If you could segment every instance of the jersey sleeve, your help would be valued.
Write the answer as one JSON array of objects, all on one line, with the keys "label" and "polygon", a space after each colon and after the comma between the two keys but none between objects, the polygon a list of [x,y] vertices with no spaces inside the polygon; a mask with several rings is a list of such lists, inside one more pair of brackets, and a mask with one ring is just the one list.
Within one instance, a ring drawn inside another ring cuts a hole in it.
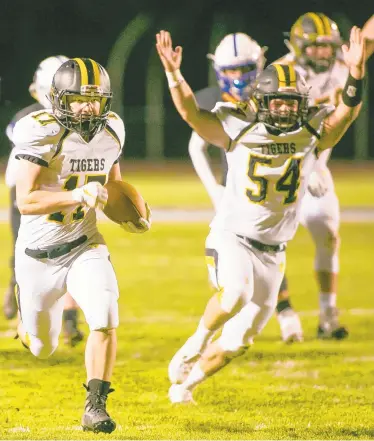
[{"label": "jersey sleeve", "polygon": [[212,111],[212,112],[216,114],[220,121],[224,130],[231,140],[235,141],[241,133],[255,121],[255,116],[249,105],[243,104],[245,103],[238,104],[226,102],[218,102]]},{"label": "jersey sleeve", "polygon": [[125,129],[124,124],[122,120],[117,113],[111,112],[108,119],[107,129],[117,141],[119,145],[119,153],[114,163],[118,163],[122,155],[124,147],[125,139]]},{"label": "jersey sleeve", "polygon": [[320,139],[322,133],[323,127],[323,122],[326,117],[335,110],[335,107],[330,105],[321,105],[310,109],[306,126],[308,130],[312,133],[319,139]]},{"label": "jersey sleeve", "polygon": [[24,159],[42,166],[48,167],[51,160],[55,155],[60,135],[61,137],[62,128],[51,114],[47,112],[35,112],[26,116],[18,121],[14,127],[12,135],[12,139],[14,146],[16,159]]}]

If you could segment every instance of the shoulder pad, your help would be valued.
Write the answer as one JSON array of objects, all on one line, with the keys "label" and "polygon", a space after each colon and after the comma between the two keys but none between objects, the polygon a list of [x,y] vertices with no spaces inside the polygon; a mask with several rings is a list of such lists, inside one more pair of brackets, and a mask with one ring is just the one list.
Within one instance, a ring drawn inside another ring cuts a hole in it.
[{"label": "shoulder pad", "polygon": [[120,143],[120,147],[122,148],[124,144],[125,138],[125,129],[123,121],[120,117],[119,115],[114,112],[110,112],[108,116],[108,120],[107,124],[108,128],[114,132]]},{"label": "shoulder pad", "polygon": [[323,121],[330,113],[334,111],[335,107],[330,105],[319,105],[321,106],[310,107],[307,120],[305,124],[306,128],[310,131],[311,129],[315,131],[319,135],[321,135],[323,126]]},{"label": "shoulder pad", "polygon": [[315,118],[319,118],[323,119],[325,117],[330,113],[335,110],[335,107],[331,105],[327,105],[323,104],[322,105],[310,107],[308,110],[308,114],[307,121],[309,122]]},{"label": "shoulder pad", "polygon": [[256,114],[252,108],[248,103],[236,103],[224,102],[226,103],[218,102],[212,112],[216,114],[220,121],[225,131],[233,141],[242,131],[244,129],[252,124],[256,121]]},{"label": "shoulder pad", "polygon": [[19,120],[14,127],[13,136],[13,142],[16,144],[25,141],[25,137],[27,138],[26,142],[41,141],[43,138],[56,137],[61,133],[63,133],[63,129],[51,112],[43,110],[39,111],[33,112]]}]

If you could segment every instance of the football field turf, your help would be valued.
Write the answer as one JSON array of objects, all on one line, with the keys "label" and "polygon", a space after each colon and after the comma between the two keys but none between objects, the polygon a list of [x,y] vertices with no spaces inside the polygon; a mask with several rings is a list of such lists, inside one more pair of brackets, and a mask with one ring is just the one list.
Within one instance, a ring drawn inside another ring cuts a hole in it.
[{"label": "football field turf", "polygon": [[[171,357],[195,328],[210,294],[204,256],[204,242],[208,229],[207,223],[155,223],[151,231],[144,235],[128,235],[112,223],[102,223],[100,228],[107,241],[120,286],[120,326],[118,330],[118,356],[112,384],[116,391],[108,397],[108,410],[119,426],[110,436],[81,432],[80,423],[85,396],[84,345],[69,349],[62,343],[50,360],[38,360],[23,349],[18,340],[13,340],[15,322],[7,322],[0,313],[0,439],[370,439],[374,438],[374,284],[373,258],[374,225],[369,223],[342,224],[341,273],[338,305],[341,311],[341,321],[348,326],[351,334],[345,342],[315,340],[318,317],[318,301],[313,273],[313,245],[307,232],[302,227],[289,245],[287,273],[294,305],[300,312],[305,334],[305,343],[288,346],[279,341],[278,321],[273,317],[247,353],[196,389],[195,396],[198,406],[173,406],[168,401],[167,365]],[[8,282],[8,258],[11,245],[8,226],[0,223],[0,298]],[[365,199],[363,205],[371,203]]]}]

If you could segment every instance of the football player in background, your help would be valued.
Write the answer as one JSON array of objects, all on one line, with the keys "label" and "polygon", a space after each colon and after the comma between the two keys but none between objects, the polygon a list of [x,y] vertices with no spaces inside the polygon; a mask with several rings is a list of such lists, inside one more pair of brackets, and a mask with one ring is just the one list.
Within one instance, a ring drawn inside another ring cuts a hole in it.
[{"label": "football player in background", "polygon": [[[350,70],[343,93],[343,99],[335,109],[331,106],[319,106],[308,110],[308,86],[292,65],[276,64],[267,67],[258,77],[254,91],[258,107],[257,112],[249,105],[237,105],[233,103],[219,103],[211,113],[198,107],[193,93],[180,71],[182,47],[173,48],[170,34],[164,30],[157,34],[156,48],[165,70],[173,102],[180,115],[203,139],[229,152],[227,183],[206,243],[209,271],[218,291],[209,301],[196,331],[175,355],[169,366],[169,375],[172,385],[169,390],[169,399],[174,403],[192,402],[192,389],[225,366],[234,358],[243,354],[267,322],[275,310],[279,288],[284,275],[286,242],[293,237],[297,229],[300,204],[306,189],[307,180],[299,178],[309,175],[314,167],[319,153],[337,144],[358,114],[361,107],[363,82],[365,70],[364,44],[360,29],[352,27],[349,47],[343,46],[345,60]],[[212,334],[223,325],[222,334],[216,341],[211,342]],[[210,239],[214,236],[215,249],[209,246]]]},{"label": "football player in background", "polygon": [[[200,108],[210,111],[214,108],[217,102],[229,102],[248,101],[252,84],[263,69],[266,61],[264,54],[267,48],[261,46],[249,36],[243,33],[233,33],[225,36],[216,47],[214,54],[208,54],[208,58],[212,60],[217,79],[218,86],[205,88],[195,93],[195,97]],[[189,143],[189,153],[195,170],[205,187],[212,201],[215,210],[218,208],[226,181],[227,167],[226,153],[220,148],[222,168],[221,183],[218,183],[214,175],[210,164],[208,150],[209,144],[193,130]]]},{"label": "football player in background", "polygon": [[[337,299],[339,264],[339,249],[340,239],[339,235],[340,217],[339,202],[334,187],[333,179],[327,163],[331,154],[331,149],[326,149],[319,156],[315,169],[310,175],[306,194],[301,207],[301,224],[309,230],[315,245],[315,260],[314,265],[319,294],[319,306],[320,310],[317,337],[323,339],[345,339],[348,335],[348,331],[345,326],[341,325],[338,318]],[[341,52],[342,40],[337,24],[324,14],[320,13],[309,12],[299,17],[292,27],[289,36],[289,40],[284,40],[290,52],[276,62],[291,64],[305,79],[310,88],[309,97],[309,103],[311,107],[322,104],[338,105],[342,98],[342,93],[349,69],[345,63]],[[280,289],[277,307],[277,314],[283,339],[288,342],[302,339],[302,329],[297,313],[292,309],[287,286],[287,280],[285,276]],[[366,60],[371,54],[366,53]]]},{"label": "football player in background", "polygon": [[374,15],[372,15],[367,21],[364,25],[362,30],[364,38],[366,39],[366,55],[368,59],[374,52]]},{"label": "football player in background", "polygon": [[[68,291],[82,309],[90,330],[86,345],[85,360],[87,375],[87,393],[82,423],[83,429],[95,432],[111,433],[117,426],[106,410],[107,395],[112,391],[110,381],[116,358],[116,329],[118,325],[118,285],[105,241],[97,229],[95,208],[104,209],[108,195],[104,184],[108,181],[122,179],[119,164],[125,137],[124,124],[118,115],[110,111],[112,94],[109,76],[105,69],[94,60],[83,58],[76,58],[64,62],[54,75],[51,92],[52,109],[34,112],[19,120],[13,130],[15,157],[20,160],[16,189],[17,204],[22,216],[15,250],[15,274],[19,292],[19,305],[21,320],[18,331],[22,341],[34,355],[40,358],[47,358],[56,350],[61,329],[64,300],[64,294]],[[141,226],[122,224],[126,231],[142,233],[150,229],[150,219],[142,219]]]},{"label": "football player in background", "polygon": [[[10,218],[14,248],[20,224],[21,215],[18,209],[16,201],[16,181],[19,162],[15,159],[13,147],[13,129],[18,120],[35,111],[44,109],[51,108],[50,96],[50,92],[53,76],[62,63],[69,59],[65,56],[60,55],[49,57],[40,62],[35,72],[32,83],[29,88],[29,92],[36,102],[17,112],[6,128],[6,134],[10,142],[12,149],[7,166],[5,178],[5,183],[9,189],[10,197]],[[78,306],[68,292],[65,297],[65,306],[63,316],[64,339],[65,343],[74,346],[83,339],[83,334],[78,328]],[[15,292],[16,286],[14,271],[14,251],[10,261],[11,273],[11,277],[8,288],[5,294],[3,308],[4,314],[7,319],[13,319],[17,313],[17,305]]]}]

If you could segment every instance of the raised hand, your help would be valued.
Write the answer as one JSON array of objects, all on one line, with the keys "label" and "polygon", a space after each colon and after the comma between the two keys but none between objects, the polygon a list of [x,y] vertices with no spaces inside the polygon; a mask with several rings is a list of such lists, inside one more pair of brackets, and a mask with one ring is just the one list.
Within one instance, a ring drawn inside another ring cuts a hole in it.
[{"label": "raised hand", "polygon": [[162,30],[156,34],[156,45],[157,51],[166,72],[173,72],[179,69],[181,64],[182,58],[182,46],[177,46],[174,50],[172,44],[172,40],[169,32]]},{"label": "raised hand", "polygon": [[351,69],[351,74],[358,79],[363,77],[365,69],[365,42],[360,28],[354,26],[351,30],[350,34],[350,38],[349,45],[343,45],[342,47],[344,58],[346,65]]}]

